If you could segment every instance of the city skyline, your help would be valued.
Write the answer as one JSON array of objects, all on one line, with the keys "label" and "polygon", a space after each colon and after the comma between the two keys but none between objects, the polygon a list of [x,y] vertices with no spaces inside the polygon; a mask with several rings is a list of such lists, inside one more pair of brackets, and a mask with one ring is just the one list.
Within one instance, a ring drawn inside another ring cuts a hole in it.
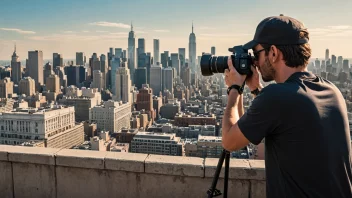
[{"label": "city skyline", "polygon": [[[185,48],[188,55],[188,39],[192,29],[192,20],[197,44],[197,57],[203,52],[210,53],[211,46],[216,46],[216,55],[229,55],[227,49],[235,45],[240,45],[252,39],[257,25],[264,17],[282,14],[294,17],[302,21],[310,33],[310,43],[313,49],[312,57],[323,58],[327,47],[333,54],[340,55],[347,58],[351,57],[348,47],[352,42],[352,23],[348,20],[352,15],[348,10],[352,2],[346,1],[337,1],[332,5],[326,1],[319,1],[319,12],[315,12],[318,1],[305,2],[301,1],[288,2],[283,5],[274,0],[269,2],[237,3],[235,9],[231,6],[223,6],[234,4],[228,0],[215,4],[210,1],[195,1],[189,2],[184,0],[174,3],[159,1],[150,2],[140,1],[130,2],[108,1],[104,4],[100,2],[91,0],[83,4],[81,0],[73,2],[64,0],[58,5],[51,2],[39,0],[35,4],[24,1],[18,2],[4,1],[0,9],[0,60],[10,60],[14,44],[17,43],[17,53],[22,61],[28,57],[28,51],[42,50],[44,59],[51,59],[53,52],[62,53],[65,59],[75,59],[75,52],[84,52],[88,56],[95,52],[100,55],[108,52],[109,47],[128,49],[128,36],[132,21],[137,39],[144,38],[146,43],[146,52],[153,52],[153,39],[160,39],[160,52],[167,51],[177,54],[178,48]],[[37,9],[41,11],[33,14],[32,10]],[[345,13],[338,15],[329,13]],[[18,14],[17,10],[22,10]]]}]

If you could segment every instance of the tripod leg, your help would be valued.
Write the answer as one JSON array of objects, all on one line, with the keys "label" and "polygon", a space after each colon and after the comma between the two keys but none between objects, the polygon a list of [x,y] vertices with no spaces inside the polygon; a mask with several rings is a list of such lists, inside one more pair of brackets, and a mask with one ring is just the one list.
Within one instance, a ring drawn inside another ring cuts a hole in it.
[{"label": "tripod leg", "polygon": [[230,152],[226,151],[225,160],[225,170],[224,185],[224,196],[222,197],[227,198],[228,190],[228,182],[229,170],[230,156]]},{"label": "tripod leg", "polygon": [[224,149],[222,153],[218,162],[217,167],[212,183],[210,190],[208,190],[208,198],[214,197],[213,196],[217,183],[220,173],[225,157],[227,151]]}]

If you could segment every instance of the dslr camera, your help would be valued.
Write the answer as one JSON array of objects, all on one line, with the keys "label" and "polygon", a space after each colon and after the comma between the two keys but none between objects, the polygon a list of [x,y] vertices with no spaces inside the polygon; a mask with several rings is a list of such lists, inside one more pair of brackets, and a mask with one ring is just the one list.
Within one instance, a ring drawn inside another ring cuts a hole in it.
[{"label": "dslr camera", "polygon": [[[244,75],[251,76],[252,74],[251,67],[254,62],[254,58],[250,53],[249,54],[247,49],[244,49],[242,45],[238,45],[240,46],[234,46],[233,48],[229,48],[229,51],[232,52],[231,58],[235,69],[236,69],[239,74]],[[228,56],[214,56],[210,54],[203,54],[201,58],[200,64],[201,70],[203,76],[210,76],[214,74],[215,73],[224,73],[225,69],[228,69],[229,67],[227,63],[228,59]]]}]

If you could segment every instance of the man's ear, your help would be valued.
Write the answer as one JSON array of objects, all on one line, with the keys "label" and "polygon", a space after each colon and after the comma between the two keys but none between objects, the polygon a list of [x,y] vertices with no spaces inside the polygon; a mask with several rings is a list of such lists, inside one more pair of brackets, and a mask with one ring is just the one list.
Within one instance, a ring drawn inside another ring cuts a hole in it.
[{"label": "man's ear", "polygon": [[278,50],[276,46],[274,45],[271,46],[272,56],[272,61],[274,62],[278,60],[278,54],[279,56],[278,51]]}]

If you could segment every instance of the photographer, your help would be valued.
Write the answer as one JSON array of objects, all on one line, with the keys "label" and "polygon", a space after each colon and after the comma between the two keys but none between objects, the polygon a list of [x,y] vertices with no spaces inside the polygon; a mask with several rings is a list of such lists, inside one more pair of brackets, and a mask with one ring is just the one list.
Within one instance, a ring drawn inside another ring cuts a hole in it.
[{"label": "photographer", "polygon": [[[351,147],[350,132],[345,101],[339,90],[329,81],[313,74],[306,69],[311,53],[309,42],[309,33],[302,23],[295,19],[283,15],[267,18],[259,23],[253,40],[243,46],[246,49],[252,49],[256,58],[255,64],[252,68],[253,75],[248,78],[244,75],[240,75],[233,66],[231,58],[228,59],[229,70],[225,70],[225,81],[228,88],[228,103],[223,117],[222,130],[222,142],[224,148],[229,151],[241,149],[250,143],[257,145],[265,138],[266,192],[268,197],[352,197],[352,190],[351,158],[350,151]],[[242,91],[241,86],[245,83],[256,97],[247,111],[243,114]],[[274,80],[277,84],[272,84],[263,88],[260,84],[259,77],[259,71],[265,83]]]}]

